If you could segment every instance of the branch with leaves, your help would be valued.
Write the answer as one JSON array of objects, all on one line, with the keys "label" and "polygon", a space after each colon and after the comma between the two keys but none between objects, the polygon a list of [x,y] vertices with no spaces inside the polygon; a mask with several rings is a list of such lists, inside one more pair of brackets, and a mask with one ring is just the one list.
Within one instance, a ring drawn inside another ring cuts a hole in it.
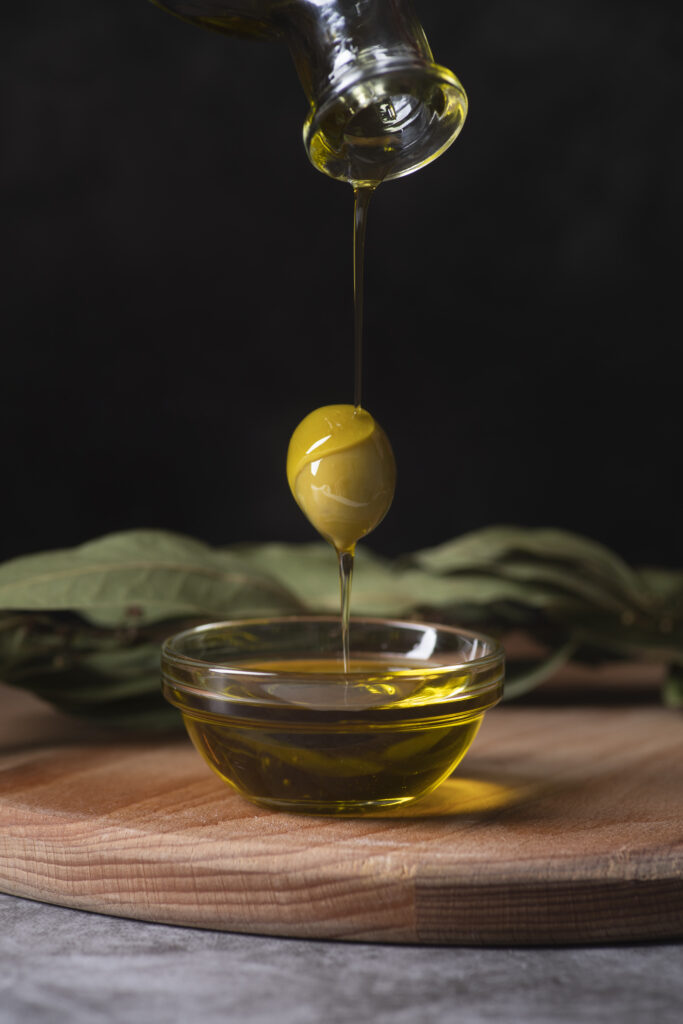
[{"label": "branch with leaves", "polygon": [[[337,611],[339,598],[334,553],[326,543],[298,545],[272,543],[213,548],[192,538],[163,531],[137,530],[109,535],[68,550],[46,552],[20,557],[0,565],[0,680],[30,690],[67,711],[126,726],[163,727],[175,721],[175,713],[165,707],[159,692],[159,645],[165,636],[194,623],[255,616]],[[570,659],[637,659],[669,666],[663,696],[670,706],[683,706],[683,571],[633,568],[602,545],[565,531],[501,526],[479,530],[444,544],[394,560],[382,558],[363,547],[358,551],[352,607],[355,615],[434,618],[501,635],[520,627],[542,641],[547,654],[541,662],[508,664],[506,695],[509,700],[539,685]]]}]

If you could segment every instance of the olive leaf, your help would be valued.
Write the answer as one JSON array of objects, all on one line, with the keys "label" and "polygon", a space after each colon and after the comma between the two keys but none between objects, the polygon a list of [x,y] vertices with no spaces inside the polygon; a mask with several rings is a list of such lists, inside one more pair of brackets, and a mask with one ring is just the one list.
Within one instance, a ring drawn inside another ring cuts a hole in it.
[{"label": "olive leaf", "polygon": [[538,662],[526,662],[508,663],[506,667],[505,692],[505,700],[515,699],[533,690],[551,677],[568,662],[577,649],[577,644],[573,641],[569,641]]},{"label": "olive leaf", "polygon": [[254,571],[231,552],[216,550],[201,542],[175,533],[152,530],[137,530],[105,536],[72,549],[30,555],[14,559],[0,566],[0,609],[43,610],[65,610],[76,612],[93,624],[115,628],[132,621],[141,624],[186,616],[222,618],[232,615],[265,614],[300,611],[303,606],[293,593],[268,574]]},{"label": "olive leaf", "polygon": [[504,558],[518,553],[547,561],[555,561],[581,565],[593,573],[601,572],[609,577],[621,577],[625,586],[632,582],[633,570],[617,555],[599,543],[571,532],[553,528],[532,529],[513,525],[496,525],[475,531],[410,556],[416,562],[435,571],[446,572],[477,568],[500,562]]},{"label": "olive leaf", "polygon": [[[566,615],[573,611],[578,614],[586,604],[574,594],[555,591],[536,581],[465,572],[447,576],[411,566],[411,560],[389,561],[364,548],[358,548],[353,583],[353,610],[356,615],[410,615],[422,608],[457,609],[465,605],[478,608],[477,617],[494,604],[523,604],[534,610],[556,607]],[[246,562],[262,571],[268,571],[283,587],[289,586],[294,594],[312,610],[334,612],[339,609],[339,588],[334,550],[327,544],[290,545],[273,543],[232,549]]]},{"label": "olive leaf", "polygon": [[[340,603],[335,553],[327,544],[238,544],[218,549],[179,534],[154,530],[137,530],[109,535],[68,550],[47,552],[16,558],[0,566],[0,679],[28,689],[66,710],[130,727],[161,727],[178,718],[161,700],[159,689],[159,643],[175,630],[203,621],[311,611],[336,613]],[[542,661],[508,663],[507,699],[526,693],[556,672],[569,658],[635,657],[666,663],[670,671],[663,698],[672,706],[683,706],[683,572],[663,569],[635,569],[597,542],[560,530],[499,526],[477,531],[436,547],[393,560],[380,557],[362,545],[358,552],[353,591],[353,613],[359,615],[427,617],[500,634],[519,626],[541,639],[548,653]]]},{"label": "olive leaf", "polygon": [[669,707],[678,709],[683,708],[683,664],[678,664],[671,666],[667,679],[664,681],[662,695],[664,704]]},{"label": "olive leaf", "polygon": [[513,526],[496,526],[483,529],[413,555],[411,560],[420,567],[439,574],[470,572],[490,572],[510,578],[533,579],[586,598],[599,606],[610,608],[649,608],[648,596],[643,589],[643,581],[621,558],[599,543],[569,532],[557,529],[529,529]]}]

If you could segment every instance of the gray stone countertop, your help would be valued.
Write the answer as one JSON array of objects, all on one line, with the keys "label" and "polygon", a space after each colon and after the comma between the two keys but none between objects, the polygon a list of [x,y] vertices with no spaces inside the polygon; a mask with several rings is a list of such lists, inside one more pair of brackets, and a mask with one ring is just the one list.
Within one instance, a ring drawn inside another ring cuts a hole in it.
[{"label": "gray stone countertop", "polygon": [[430,1024],[494,1022],[498,1024],[608,1024],[677,1024],[683,1017],[683,942],[576,948],[502,948],[490,949],[400,946],[293,940],[157,925],[81,912],[0,894],[0,1023],[5,1024],[170,1024],[174,1022],[264,1024]]}]

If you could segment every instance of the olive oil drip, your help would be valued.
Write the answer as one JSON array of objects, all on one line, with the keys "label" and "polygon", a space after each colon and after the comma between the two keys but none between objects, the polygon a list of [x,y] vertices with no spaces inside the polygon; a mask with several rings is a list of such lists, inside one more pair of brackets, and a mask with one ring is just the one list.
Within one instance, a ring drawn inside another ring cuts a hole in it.
[{"label": "olive oil drip", "polygon": [[361,408],[362,392],[362,357],[363,323],[364,279],[365,244],[368,209],[371,197],[374,191],[374,186],[356,186],[354,190],[353,260],[354,316],[354,405],[356,409]]},{"label": "olive oil drip", "polygon": [[[360,411],[362,396],[362,361],[365,244],[368,209],[371,197],[376,186],[363,186],[355,185],[354,190],[353,252],[354,338],[354,406],[356,411]],[[348,673],[350,666],[350,603],[355,551],[355,545],[346,551],[338,550],[340,585],[341,620],[343,671]]]}]

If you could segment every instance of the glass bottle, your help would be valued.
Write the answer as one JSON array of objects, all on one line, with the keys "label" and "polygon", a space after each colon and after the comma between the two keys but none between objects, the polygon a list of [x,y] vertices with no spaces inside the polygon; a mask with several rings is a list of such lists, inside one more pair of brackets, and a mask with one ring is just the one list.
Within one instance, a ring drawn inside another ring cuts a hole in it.
[{"label": "glass bottle", "polygon": [[303,139],[308,156],[316,168],[334,178],[360,186],[370,186],[411,173],[437,157],[456,139],[467,113],[467,95],[453,72],[434,63],[429,44],[408,0],[152,0],[159,6],[191,22],[230,34],[281,39],[288,45],[310,107],[303,129]]}]

